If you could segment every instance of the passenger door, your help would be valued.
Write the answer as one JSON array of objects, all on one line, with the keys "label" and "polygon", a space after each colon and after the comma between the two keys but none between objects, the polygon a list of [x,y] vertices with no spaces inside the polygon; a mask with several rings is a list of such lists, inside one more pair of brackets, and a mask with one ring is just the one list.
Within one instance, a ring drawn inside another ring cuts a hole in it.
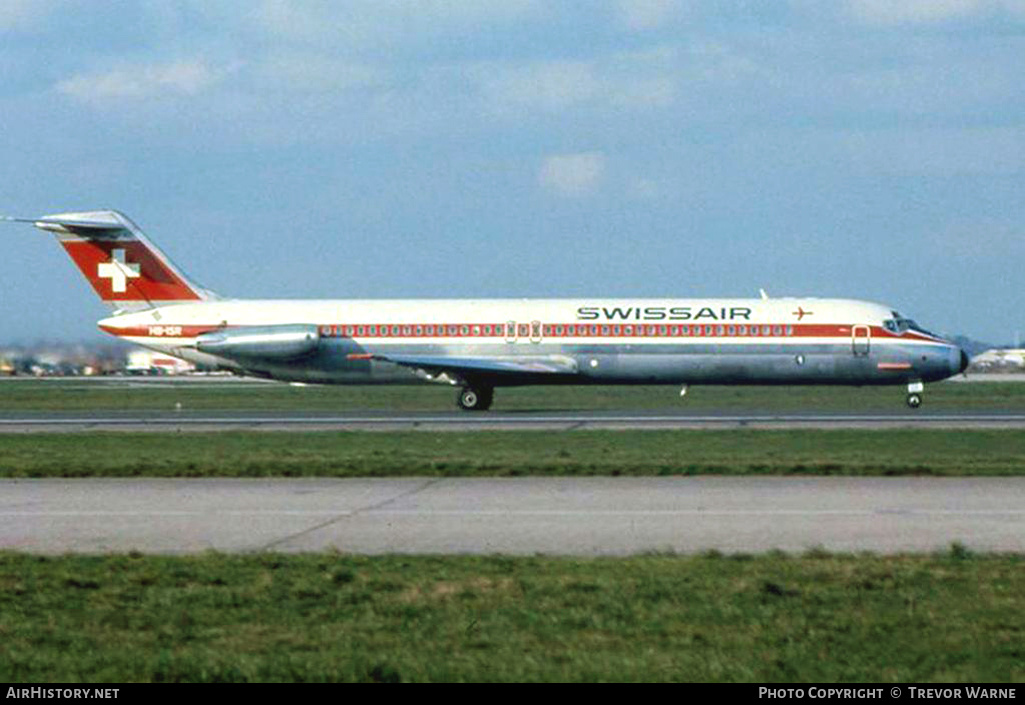
[{"label": "passenger door", "polygon": [[871,334],[869,325],[855,325],[852,330],[852,351],[855,356],[867,356],[870,351],[870,340]]}]

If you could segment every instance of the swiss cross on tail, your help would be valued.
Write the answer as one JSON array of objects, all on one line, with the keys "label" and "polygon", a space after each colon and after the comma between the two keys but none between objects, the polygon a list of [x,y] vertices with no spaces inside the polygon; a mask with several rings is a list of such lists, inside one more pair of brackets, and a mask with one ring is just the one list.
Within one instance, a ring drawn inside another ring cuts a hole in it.
[{"label": "swiss cross on tail", "polygon": [[112,249],[112,261],[99,264],[97,268],[97,275],[102,278],[110,278],[112,291],[116,293],[126,293],[128,279],[140,277],[140,265],[126,262],[124,249]]},{"label": "swiss cross on tail", "polygon": [[115,211],[91,211],[47,216],[37,219],[5,218],[34,224],[38,228],[55,233],[60,243],[103,301],[118,309],[136,309],[168,303],[215,299],[215,295],[192,282],[125,216]]},{"label": "swiss cross on tail", "polygon": [[62,245],[104,302],[159,302],[196,300],[200,298],[198,292],[145,242],[133,239],[106,240],[95,238],[61,238]]}]

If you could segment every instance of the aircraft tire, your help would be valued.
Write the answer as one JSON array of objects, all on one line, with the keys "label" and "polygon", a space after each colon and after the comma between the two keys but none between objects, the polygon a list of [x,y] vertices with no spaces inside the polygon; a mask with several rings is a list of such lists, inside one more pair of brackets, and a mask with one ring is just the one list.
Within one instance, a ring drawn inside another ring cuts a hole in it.
[{"label": "aircraft tire", "polygon": [[919,408],[922,403],[922,399],[920,395],[916,393],[908,394],[907,400],[907,404],[910,408],[915,409]]},{"label": "aircraft tire", "polygon": [[460,392],[457,398],[458,407],[466,411],[484,411],[490,408],[493,400],[493,390],[489,388],[483,388],[465,387]]}]

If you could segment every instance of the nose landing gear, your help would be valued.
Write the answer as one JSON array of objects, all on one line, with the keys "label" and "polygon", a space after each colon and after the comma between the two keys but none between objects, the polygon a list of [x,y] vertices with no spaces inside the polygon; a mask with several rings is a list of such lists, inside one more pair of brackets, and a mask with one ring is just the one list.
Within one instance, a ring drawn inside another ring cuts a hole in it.
[{"label": "nose landing gear", "polygon": [[920,381],[914,381],[909,383],[907,387],[908,395],[906,401],[908,407],[915,409],[919,408],[922,403],[921,393],[924,389],[924,384]]}]

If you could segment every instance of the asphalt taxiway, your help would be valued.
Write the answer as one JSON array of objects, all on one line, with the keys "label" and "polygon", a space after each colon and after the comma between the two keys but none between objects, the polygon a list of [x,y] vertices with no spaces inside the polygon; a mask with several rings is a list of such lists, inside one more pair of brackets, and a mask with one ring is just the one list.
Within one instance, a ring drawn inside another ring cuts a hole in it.
[{"label": "asphalt taxiway", "polygon": [[114,412],[84,413],[49,413],[0,415],[0,433],[120,431],[141,431],[160,432],[248,430],[278,431],[353,430],[413,430],[436,431],[623,429],[715,429],[744,428],[767,429],[830,429],[851,428],[874,429],[913,428],[957,429],[966,428],[998,428],[1025,429],[1025,414],[1016,412],[929,411],[921,410],[886,413],[703,413],[550,411],[542,412],[358,412],[329,414],[293,413],[254,413],[152,412],[119,414]]},{"label": "asphalt taxiway", "polygon": [[0,481],[0,548],[52,554],[139,551],[146,553],[181,554],[209,550],[228,552],[296,552],[330,550],[355,553],[479,554],[622,555],[662,551],[691,553],[714,549],[726,552],[802,551],[818,547],[831,551],[894,553],[948,550],[954,541],[978,551],[1025,552],[1025,478],[686,478],[304,479],[109,479]]}]

